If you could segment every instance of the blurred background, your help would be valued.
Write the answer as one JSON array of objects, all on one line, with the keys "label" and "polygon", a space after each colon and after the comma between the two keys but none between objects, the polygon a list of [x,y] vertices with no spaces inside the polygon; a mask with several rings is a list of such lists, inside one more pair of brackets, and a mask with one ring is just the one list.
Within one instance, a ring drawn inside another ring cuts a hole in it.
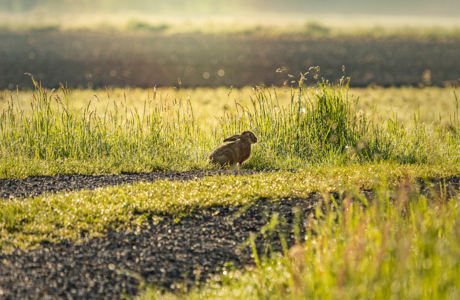
[{"label": "blurred background", "polygon": [[270,0],[236,0],[232,1],[218,0],[203,0],[199,1],[187,0],[153,0],[149,1],[143,0],[133,0],[129,1],[119,0],[100,0],[96,1],[88,0],[0,0],[1,10],[12,12],[23,12],[51,10],[69,12],[89,12],[93,13],[102,12],[138,12],[154,14],[166,13],[179,14],[238,14],[267,12],[274,13],[305,13],[336,14],[407,15],[442,16],[459,17],[460,2],[456,0],[389,0],[385,1],[353,0],[325,0],[321,1],[307,0],[288,0],[284,1]]},{"label": "blurred background", "polygon": [[[271,0],[200,1],[182,0],[155,1],[135,0],[128,1],[114,0],[0,0],[0,89],[32,88],[32,81],[23,73],[30,73],[46,87],[58,87],[60,82],[74,88],[99,88],[107,86],[129,87],[177,86],[179,80],[184,87],[219,86],[283,85],[288,78],[286,73],[276,73],[277,68],[283,67],[297,78],[314,66],[321,66],[321,76],[334,83],[344,76],[352,77],[351,86],[416,86],[457,84],[460,67],[460,0],[398,0],[376,1],[354,0],[345,1],[337,0],[314,1],[296,0],[279,1]],[[346,66],[346,73],[342,73],[342,66]]]}]

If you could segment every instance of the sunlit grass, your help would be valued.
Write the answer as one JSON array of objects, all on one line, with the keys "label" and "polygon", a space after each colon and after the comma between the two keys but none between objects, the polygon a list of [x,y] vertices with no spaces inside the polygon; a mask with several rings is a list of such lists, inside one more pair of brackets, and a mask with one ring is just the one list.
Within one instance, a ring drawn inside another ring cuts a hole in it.
[{"label": "sunlit grass", "polygon": [[[53,176],[59,174],[92,174],[130,172],[146,172],[158,170],[185,170],[214,168],[208,163],[207,156],[224,138],[245,130],[252,130],[259,138],[252,156],[244,167],[254,169],[290,169],[322,164],[337,165],[359,162],[393,161],[400,163],[450,164],[458,162],[460,155],[458,133],[459,123],[457,97],[453,89],[428,88],[424,90],[406,89],[393,89],[379,99],[379,89],[374,95],[367,90],[349,90],[345,81],[336,87],[319,80],[316,86],[305,86],[303,74],[297,81],[298,86],[288,88],[264,87],[237,90],[221,88],[217,89],[174,89],[70,91],[63,87],[58,90],[47,91],[36,83],[36,92],[4,93],[4,108],[0,118],[0,178],[20,178],[30,176]],[[450,110],[446,113],[441,106],[436,120],[426,125],[421,118],[433,119],[432,99],[446,99],[450,96]],[[420,107],[415,112],[405,99],[419,99]],[[359,105],[358,96],[367,93],[368,100]],[[400,105],[402,114],[392,105]],[[385,106],[390,106],[391,117]],[[398,95],[401,100],[393,101]]]},{"label": "sunlit grass", "polygon": [[217,206],[239,206],[262,199],[273,199],[300,197],[305,198],[314,192],[338,192],[353,191],[360,188],[369,189],[384,182],[390,187],[395,187],[406,176],[412,180],[419,178],[433,179],[446,177],[460,172],[460,163],[448,166],[402,165],[386,163],[382,164],[357,164],[344,167],[321,166],[308,168],[295,173],[287,172],[263,173],[241,177],[227,176],[216,176],[193,181],[183,182],[160,181],[153,183],[141,183],[116,187],[99,188],[95,190],[54,194],[25,199],[0,200],[0,243],[2,248],[8,248],[12,245],[23,248],[30,248],[40,241],[57,242],[63,239],[79,239],[83,233],[93,236],[104,234],[107,230],[134,229],[138,226],[147,226],[147,220],[151,218],[156,219],[164,215],[181,216],[192,212]]},{"label": "sunlit grass", "polygon": [[[140,114],[144,114],[144,103],[151,100],[170,102],[171,105],[181,99],[189,99],[194,109],[194,115],[198,122],[205,123],[210,126],[214,126],[219,122],[216,120],[228,114],[236,112],[237,103],[247,107],[250,103],[250,97],[254,95],[253,87],[237,88],[222,87],[216,88],[182,88],[178,87],[149,89],[133,88],[109,88],[108,92],[104,89],[70,89],[68,101],[71,107],[84,108],[88,106],[98,114],[103,115],[106,109],[115,110],[115,102],[119,108],[126,102],[130,108],[135,108]],[[396,116],[401,125],[408,127],[413,127],[414,114],[419,116],[419,122],[429,125],[439,123],[441,117],[441,125],[448,125],[449,119],[456,107],[454,99],[454,90],[450,87],[433,87],[428,86],[421,88],[414,87],[388,88],[377,87],[361,88],[350,88],[349,93],[354,99],[358,99],[357,108],[370,115],[378,122],[384,122]],[[33,97],[33,91],[2,90],[0,94],[0,110],[6,109],[12,97],[15,105],[27,112],[31,111],[30,101]],[[277,96],[280,107],[287,107],[290,103],[290,87],[279,87]]]},{"label": "sunlit grass", "polygon": [[[256,259],[256,266],[242,270],[225,270],[203,286],[193,288],[192,292],[172,293],[151,285],[139,299],[402,299],[458,299],[460,291],[460,232],[458,224],[460,220],[460,199],[458,194],[449,199],[440,197],[434,192],[430,195],[421,195],[414,190],[409,181],[405,181],[399,190],[393,190],[384,184],[375,188],[377,199],[364,206],[359,197],[347,197],[343,199],[329,199],[324,210],[317,207],[315,218],[310,217],[306,222],[307,229],[302,243],[294,246],[283,254],[268,258]],[[395,200],[390,200],[390,192],[397,195]]]},{"label": "sunlit grass", "polygon": [[[221,118],[227,113],[233,113],[237,110],[235,102],[247,106],[250,102],[249,98],[254,94],[253,87],[237,88],[224,87],[212,88],[205,87],[199,88],[180,88],[178,84],[177,87],[149,88],[150,89],[134,88],[118,88],[98,89],[94,90],[90,89],[69,89],[68,101],[71,108],[86,108],[88,105],[91,110],[98,110],[94,112],[101,116],[108,110],[114,111],[116,106],[121,107],[126,104],[131,109],[136,109],[140,114],[144,114],[145,105],[146,101],[150,105],[158,103],[164,103],[172,107],[189,99],[194,109],[194,116],[198,122],[214,125],[218,122],[216,118]],[[34,91],[8,90],[0,91],[0,110],[4,110],[8,107],[8,103],[13,99],[15,105],[18,106],[26,112],[30,112],[32,108],[30,104]],[[289,105],[290,93],[290,88],[283,88],[279,95],[279,100],[282,105]],[[63,97],[62,91],[55,91],[59,96]],[[452,102],[450,98],[448,102]]]}]

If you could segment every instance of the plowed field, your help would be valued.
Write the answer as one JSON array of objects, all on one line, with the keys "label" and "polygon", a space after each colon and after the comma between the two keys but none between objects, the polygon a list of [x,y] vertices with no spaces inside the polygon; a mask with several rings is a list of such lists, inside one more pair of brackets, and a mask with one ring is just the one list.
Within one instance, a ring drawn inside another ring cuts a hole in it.
[{"label": "plowed field", "polygon": [[420,39],[344,37],[334,38],[294,37],[268,37],[249,35],[208,35],[198,34],[176,35],[146,34],[75,32],[50,32],[46,33],[0,33],[0,88],[31,87],[32,82],[25,72],[32,73],[45,87],[57,87],[60,82],[71,87],[135,86],[139,87],[168,86],[177,85],[180,77],[183,86],[233,86],[238,87],[263,83],[267,85],[282,85],[287,78],[286,73],[275,73],[277,68],[284,66],[290,74],[299,77],[299,72],[305,72],[312,66],[321,66],[321,76],[334,82],[342,77],[342,65],[346,65],[346,76],[352,77],[351,86],[366,86],[373,83],[384,86],[418,85],[422,84],[443,85],[460,79],[460,40]]}]

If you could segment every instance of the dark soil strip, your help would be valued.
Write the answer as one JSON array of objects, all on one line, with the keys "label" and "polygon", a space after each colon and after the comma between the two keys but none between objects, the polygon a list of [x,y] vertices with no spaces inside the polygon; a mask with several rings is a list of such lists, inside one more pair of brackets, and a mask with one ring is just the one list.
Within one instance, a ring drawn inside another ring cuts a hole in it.
[{"label": "dark soil strip", "polygon": [[[12,197],[19,198],[23,198],[29,196],[37,196],[46,193],[51,193],[67,191],[76,191],[86,189],[94,189],[102,187],[126,184],[131,184],[142,181],[147,182],[153,182],[158,180],[184,181],[204,178],[208,176],[237,174],[235,172],[215,170],[213,171],[189,171],[179,172],[175,171],[165,172],[135,173],[123,173],[120,175],[102,175],[98,176],[76,175],[72,175],[52,177],[32,177],[20,180],[14,179],[0,179],[0,198],[8,198]],[[252,174],[269,170],[243,170],[244,174]]]},{"label": "dark soil strip", "polygon": [[[441,86],[458,81],[460,65],[459,40],[403,38],[384,38],[350,37],[322,38],[303,36],[271,37],[267,36],[182,34],[177,35],[117,33],[61,32],[36,33],[0,33],[0,89],[12,88],[18,85],[20,89],[33,86],[32,81],[24,73],[31,73],[46,88],[59,88],[60,82],[70,87],[86,87],[103,88],[107,86],[134,86],[146,88],[156,86],[177,86],[180,77],[182,87],[213,86],[239,87],[263,84],[281,86],[288,77],[286,73],[275,73],[282,65],[299,79],[299,72],[305,73],[312,66],[321,66],[321,76],[333,83],[343,77],[342,64],[346,67],[346,77],[351,76],[351,86],[365,87],[373,83],[383,86],[425,85],[429,84]],[[306,84],[315,84],[312,72]],[[224,70],[224,76],[217,75],[220,71]]]},{"label": "dark soil strip", "polygon": [[[44,244],[41,249],[28,252],[16,251],[12,254],[0,254],[0,299],[118,299],[124,294],[134,296],[140,292],[138,280],[119,271],[124,269],[138,273],[148,281],[170,289],[175,289],[178,282],[190,287],[198,281],[203,282],[228,263],[239,269],[245,264],[253,264],[251,247],[241,248],[241,244],[250,237],[252,233],[258,233],[265,224],[269,223],[271,215],[275,212],[286,222],[281,227],[289,245],[293,244],[295,239],[293,230],[295,216],[294,209],[298,208],[301,215],[299,225],[302,229],[307,215],[314,211],[314,205],[318,197],[313,196],[307,199],[285,199],[275,202],[260,202],[250,207],[244,212],[238,208],[219,208],[194,214],[179,221],[169,217],[157,224],[150,224],[150,228],[145,227],[138,232],[110,232],[105,238],[92,238],[80,244],[65,241],[58,244]],[[255,242],[262,256],[266,252],[268,243],[276,250],[281,250],[279,239],[275,234],[272,238],[269,234],[259,235]]]}]

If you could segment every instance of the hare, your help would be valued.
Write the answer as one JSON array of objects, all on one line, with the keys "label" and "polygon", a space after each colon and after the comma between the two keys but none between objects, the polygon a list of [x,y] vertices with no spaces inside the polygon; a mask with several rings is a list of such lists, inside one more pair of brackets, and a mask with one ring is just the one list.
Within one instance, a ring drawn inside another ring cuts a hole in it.
[{"label": "hare", "polygon": [[249,159],[251,152],[251,144],[257,143],[257,138],[252,131],[245,131],[243,132],[224,139],[224,142],[232,142],[227,144],[222,145],[215,149],[209,156],[211,163],[215,163],[221,166],[228,165],[232,167],[236,164],[238,169],[238,175],[240,175],[240,167],[242,163]]}]

